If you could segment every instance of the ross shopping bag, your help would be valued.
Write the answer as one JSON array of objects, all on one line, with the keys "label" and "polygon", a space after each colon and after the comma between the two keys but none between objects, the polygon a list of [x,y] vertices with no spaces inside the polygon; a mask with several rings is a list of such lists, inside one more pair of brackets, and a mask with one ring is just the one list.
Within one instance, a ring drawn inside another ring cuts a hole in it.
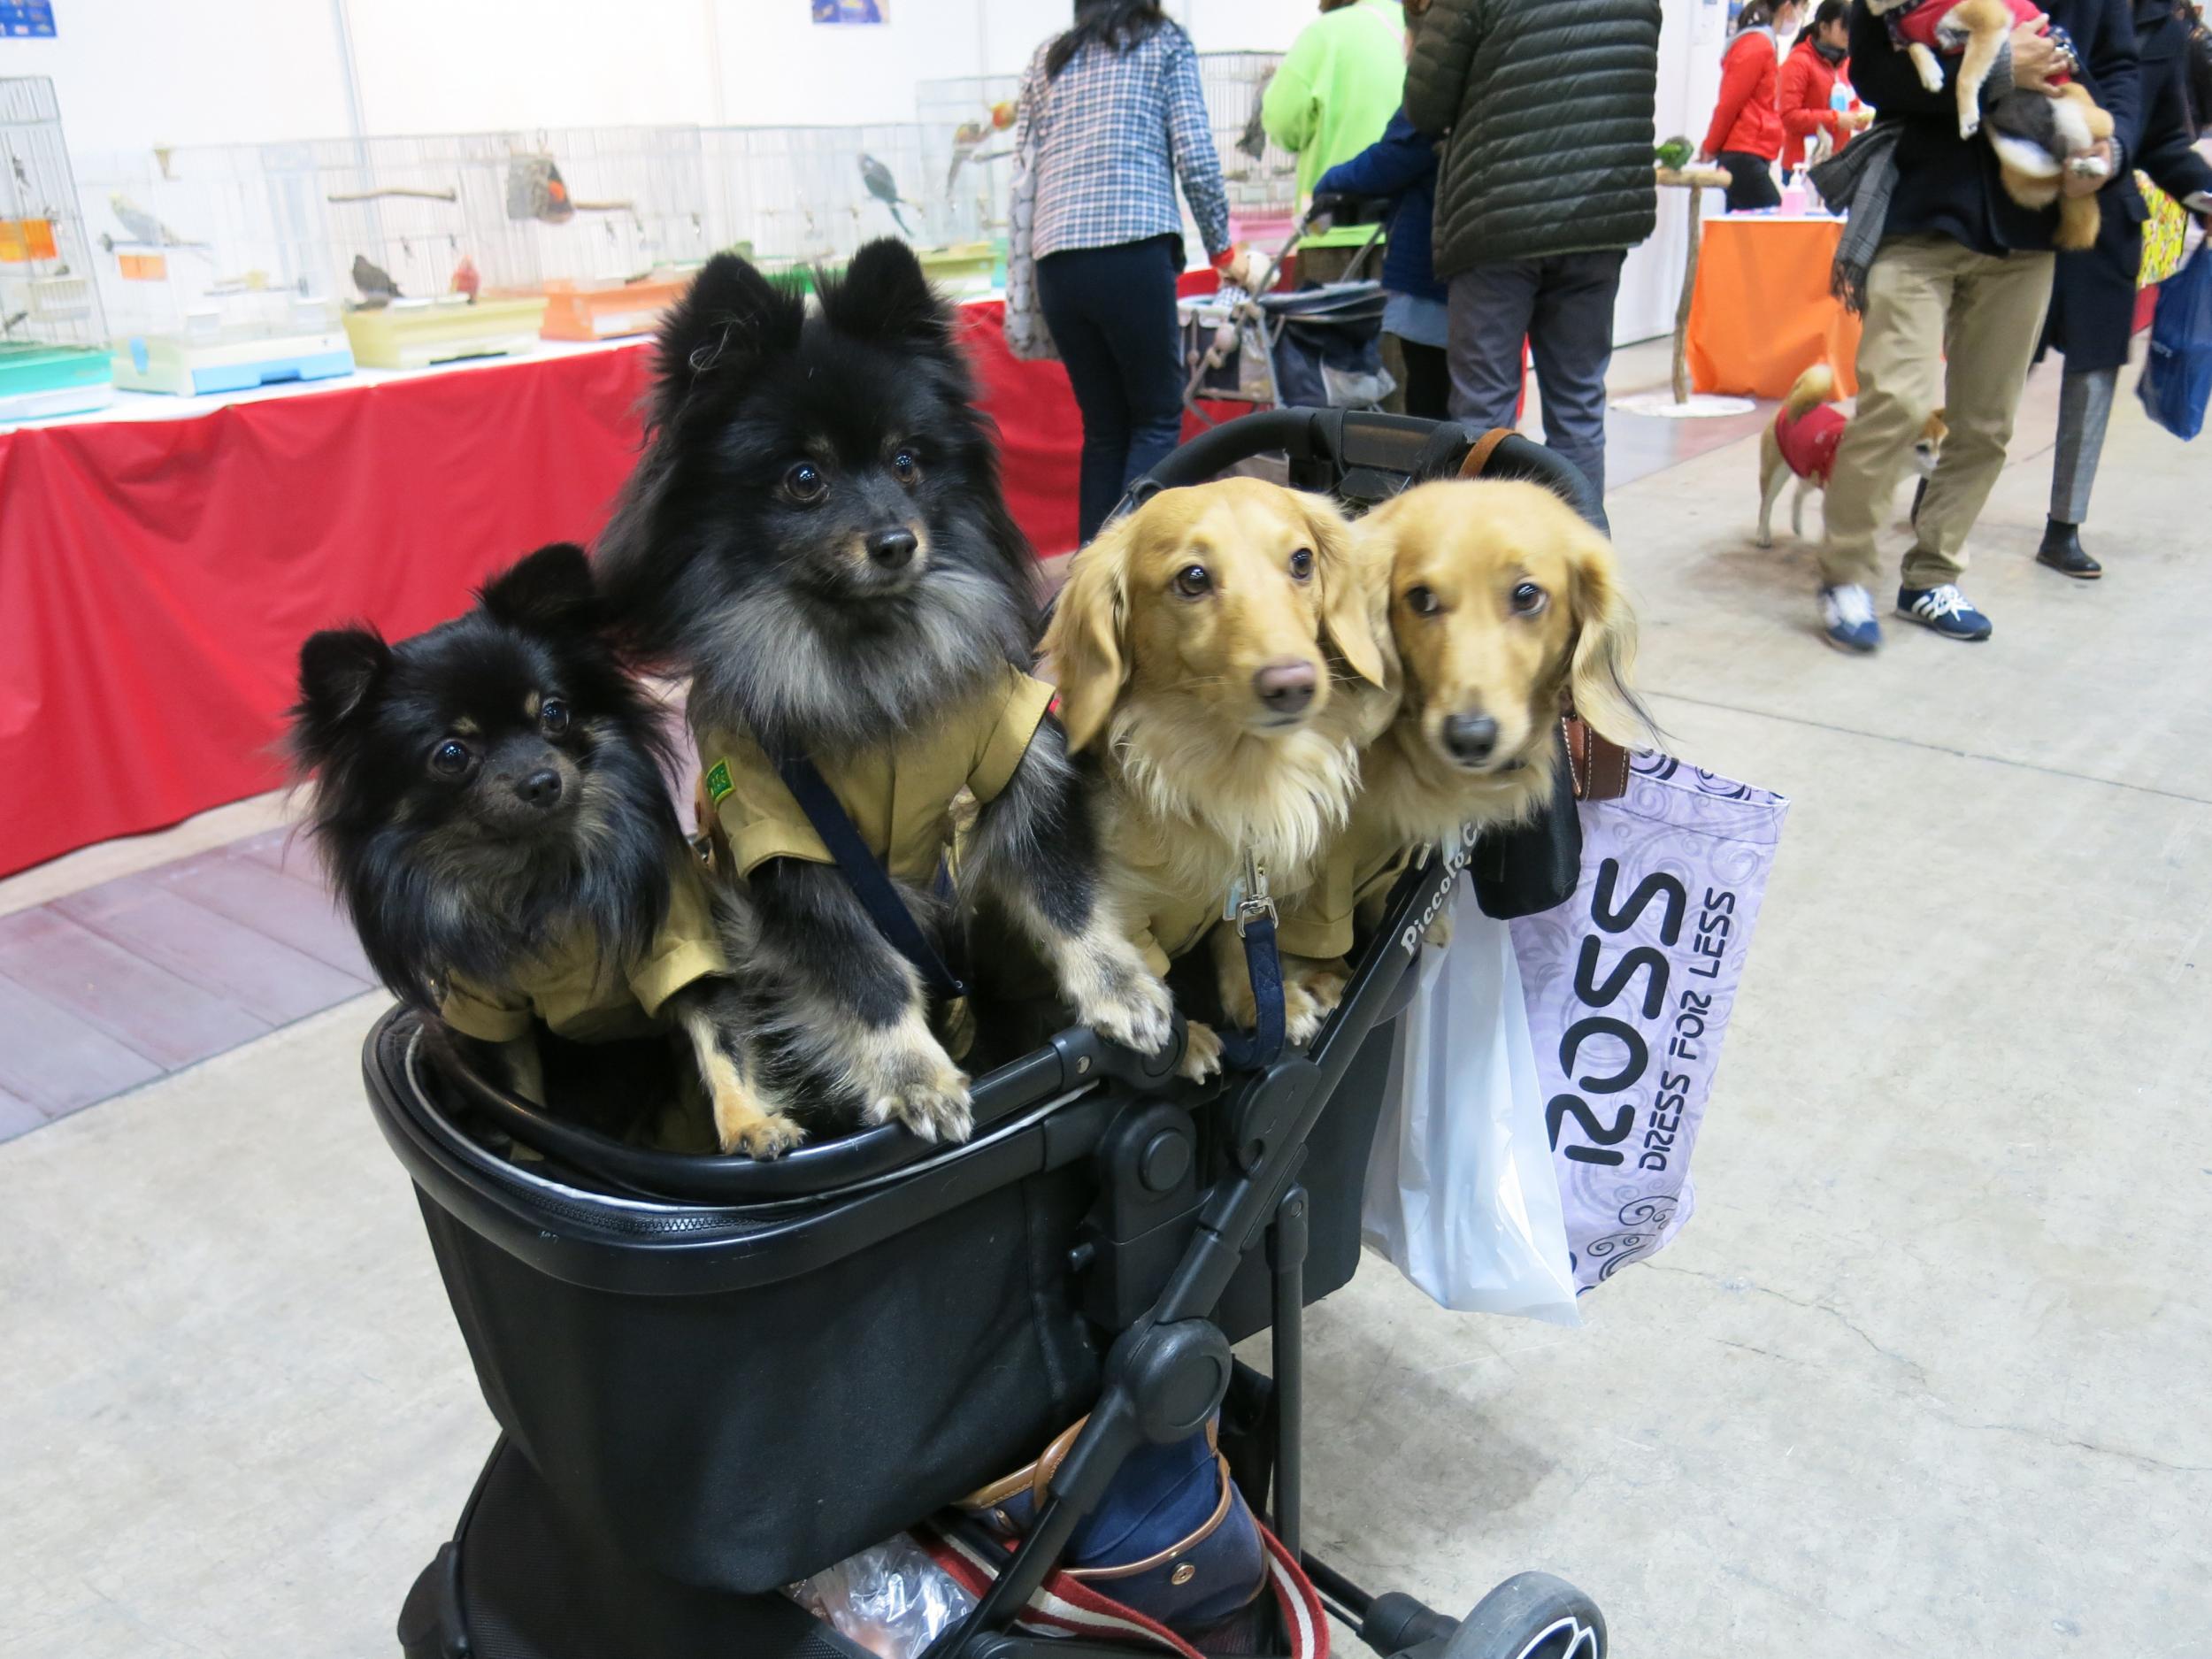
[{"label": "ross shopping bag", "polygon": [[1784,797],[1698,770],[1662,754],[1636,755],[1624,795],[1579,805],[1583,848],[1580,883],[1569,903],[1511,923],[1575,1286],[1584,1291],[1671,1242],[1694,1207],[1689,1165],[1788,803]]},{"label": "ross shopping bag", "polygon": [[1423,978],[1405,1018],[1403,1084],[1382,1111],[1371,1155],[1362,1215],[1363,1238],[1434,1300],[1453,1310],[1516,1314],[1572,1326],[1578,1324],[1560,1202],[1543,1120],[1543,1101],[1509,926],[1483,913],[1471,885],[1459,888],[1449,946],[1424,953]]},{"label": "ross shopping bag", "polygon": [[2139,396],[2151,419],[2182,439],[2192,439],[2201,430],[2212,393],[2212,257],[2200,247],[2159,289],[2147,357],[2139,381]]}]

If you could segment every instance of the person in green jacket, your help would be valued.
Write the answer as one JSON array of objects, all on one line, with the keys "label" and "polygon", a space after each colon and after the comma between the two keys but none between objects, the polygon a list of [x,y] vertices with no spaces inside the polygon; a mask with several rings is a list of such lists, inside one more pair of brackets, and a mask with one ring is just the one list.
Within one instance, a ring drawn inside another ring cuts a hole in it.
[{"label": "person in green jacket", "polygon": [[[1401,0],[1322,0],[1322,14],[1302,31],[1267,87],[1262,104],[1262,124],[1270,139],[1298,157],[1296,180],[1301,211],[1308,206],[1316,182],[1324,172],[1357,155],[1379,140],[1402,101],[1405,72],[1405,32]],[[1307,238],[1301,249],[1354,247],[1368,240],[1372,227],[1348,226]],[[1336,276],[1343,260],[1318,261],[1307,257],[1304,275],[1311,280]]]}]

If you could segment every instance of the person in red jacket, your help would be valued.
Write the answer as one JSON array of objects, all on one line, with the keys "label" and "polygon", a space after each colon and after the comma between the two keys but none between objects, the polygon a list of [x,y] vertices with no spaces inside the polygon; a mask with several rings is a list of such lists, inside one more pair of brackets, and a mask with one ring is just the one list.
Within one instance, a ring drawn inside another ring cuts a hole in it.
[{"label": "person in red jacket", "polygon": [[[1847,73],[1848,0],[1821,0],[1778,70],[1778,104],[1783,132],[1781,159],[1785,181],[1807,163],[1807,150],[1816,134],[1827,134],[1830,154],[1843,149],[1852,134],[1871,122],[1872,112],[1857,104]],[[1840,86],[1851,108],[1837,110],[1833,93]]]},{"label": "person in red jacket", "polygon": [[1719,164],[1731,176],[1725,203],[1730,212],[1774,208],[1780,203],[1771,168],[1781,150],[1782,129],[1777,97],[1778,66],[1778,31],[1794,31],[1801,18],[1800,0],[1748,0],[1739,15],[1737,30],[1723,56],[1723,79],[1719,96],[1699,159]]}]

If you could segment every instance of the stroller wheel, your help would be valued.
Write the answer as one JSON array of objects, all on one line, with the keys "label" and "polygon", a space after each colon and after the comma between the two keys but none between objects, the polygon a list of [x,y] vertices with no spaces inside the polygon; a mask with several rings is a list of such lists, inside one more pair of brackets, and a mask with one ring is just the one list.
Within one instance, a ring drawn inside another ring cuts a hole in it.
[{"label": "stroller wheel", "polygon": [[1605,1659],[1609,1651],[1604,1617],[1594,1601],[1568,1582],[1545,1572],[1522,1572],[1502,1583],[1479,1602],[1445,1646],[1440,1659]]}]

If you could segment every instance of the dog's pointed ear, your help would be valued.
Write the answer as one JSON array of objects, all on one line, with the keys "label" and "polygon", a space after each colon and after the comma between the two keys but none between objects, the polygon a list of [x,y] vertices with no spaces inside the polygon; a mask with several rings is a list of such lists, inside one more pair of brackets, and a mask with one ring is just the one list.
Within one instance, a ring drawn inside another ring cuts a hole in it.
[{"label": "dog's pointed ear", "polygon": [[860,338],[897,342],[949,355],[954,351],[951,311],[930,283],[915,253],[904,241],[884,237],[863,245],[850,262],[841,280],[819,286],[826,319],[838,332]]},{"label": "dog's pointed ear", "polygon": [[1138,512],[1110,524],[1071,560],[1066,582],[1055,603],[1042,645],[1060,691],[1061,716],[1071,753],[1081,752],[1103,729],[1131,672],[1121,638],[1127,621],[1129,562],[1137,541]]},{"label": "dog's pointed ear", "polygon": [[1321,583],[1321,623],[1328,641],[1363,680],[1379,687],[1388,680],[1388,561],[1386,549],[1379,562],[1377,550],[1327,498],[1308,493],[1301,497],[1310,524]]},{"label": "dog's pointed ear", "polygon": [[565,541],[542,547],[488,580],[478,593],[485,612],[500,621],[539,633],[588,633],[596,625],[597,605],[593,572],[583,548]]},{"label": "dog's pointed ear", "polygon": [[299,702],[291,711],[293,750],[303,764],[312,768],[326,759],[341,736],[365,707],[393,660],[391,649],[378,633],[364,626],[316,632],[302,645],[299,662]]},{"label": "dog's pointed ear", "polygon": [[1576,629],[1569,672],[1569,690],[1574,710],[1599,734],[1624,747],[1635,748],[1650,741],[1655,726],[1631,687],[1636,649],[1636,619],[1606,537],[1577,518],[1567,549],[1571,588],[1569,601]]},{"label": "dog's pointed ear", "polygon": [[703,377],[741,370],[772,351],[795,347],[804,322],[804,295],[794,286],[770,280],[739,254],[718,253],[701,270],[681,299],[669,311],[657,336],[655,425],[672,421]]}]

